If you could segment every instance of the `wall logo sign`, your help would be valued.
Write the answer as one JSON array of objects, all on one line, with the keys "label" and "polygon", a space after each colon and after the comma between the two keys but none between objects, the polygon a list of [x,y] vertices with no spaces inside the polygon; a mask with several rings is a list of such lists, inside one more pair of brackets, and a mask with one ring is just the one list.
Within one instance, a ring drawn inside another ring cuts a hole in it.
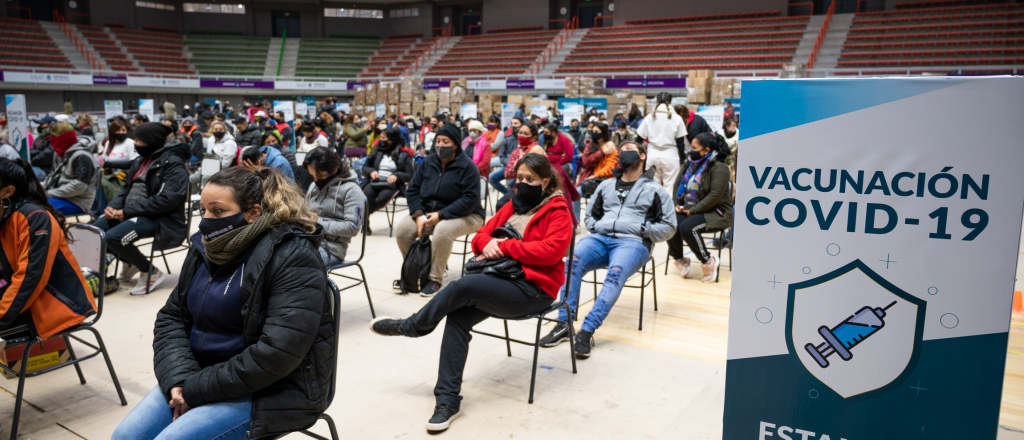
[{"label": "wall logo sign", "polygon": [[789,303],[787,311],[786,334],[789,350],[810,374],[822,382],[825,386],[844,398],[852,398],[898,385],[912,369],[918,358],[924,329],[926,302],[906,292],[888,281],[858,259],[827,274],[789,285]]}]

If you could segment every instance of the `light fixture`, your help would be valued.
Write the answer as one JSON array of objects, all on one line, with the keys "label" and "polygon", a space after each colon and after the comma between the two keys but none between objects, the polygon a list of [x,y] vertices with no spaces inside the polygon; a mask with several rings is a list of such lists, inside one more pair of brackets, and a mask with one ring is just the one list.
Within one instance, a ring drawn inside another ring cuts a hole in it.
[{"label": "light fixture", "polygon": [[614,7],[615,7],[614,3],[610,3],[608,6],[609,11],[614,11]]},{"label": "light fixture", "polygon": [[245,7],[241,4],[238,4],[238,8],[240,9]]}]

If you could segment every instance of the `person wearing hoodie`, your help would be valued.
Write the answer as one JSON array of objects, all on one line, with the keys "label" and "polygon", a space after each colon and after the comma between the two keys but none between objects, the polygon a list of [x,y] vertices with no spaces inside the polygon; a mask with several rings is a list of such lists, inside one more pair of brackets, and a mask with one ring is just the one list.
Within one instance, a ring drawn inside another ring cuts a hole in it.
[{"label": "person wearing hoodie", "polygon": [[[298,140],[298,151],[300,152],[307,153],[318,147],[328,147],[328,139],[322,134],[311,124],[303,124],[300,130],[301,136]],[[352,157],[362,157],[365,153],[365,149],[362,149],[362,154]]]},{"label": "person wearing hoodie", "polygon": [[562,287],[562,298],[572,309],[573,317],[566,316],[565,311],[560,312],[555,328],[540,341],[544,347],[552,347],[568,339],[568,325],[572,324],[579,305],[580,286],[584,274],[599,269],[609,269],[598,297],[576,336],[575,344],[576,356],[582,359],[589,358],[594,342],[593,336],[616,302],[626,281],[647,263],[655,243],[667,240],[676,232],[676,221],[671,195],[653,179],[655,170],[645,170],[646,148],[641,144],[630,141],[618,146],[620,168],[615,179],[607,179],[599,185],[587,207],[586,227],[590,233],[579,240],[576,246],[571,283]]},{"label": "person wearing hoodie", "polygon": [[479,171],[482,177],[488,177],[492,153],[490,144],[484,134],[484,127],[482,123],[476,120],[472,120],[468,125],[468,136],[462,141],[462,147],[466,155],[470,157]]},{"label": "person wearing hoodie", "polygon": [[[517,164],[516,188],[511,202],[504,205],[487,223],[477,230],[471,244],[477,261],[507,257],[521,263],[524,276],[517,279],[488,274],[468,274],[458,280],[453,281],[417,312],[406,319],[398,319],[382,316],[370,322],[371,332],[384,336],[422,337],[435,331],[443,318],[447,317],[440,351],[440,364],[434,393],[436,401],[433,415],[426,424],[427,431],[444,431],[460,414],[462,381],[473,327],[491,316],[522,316],[538,313],[548,308],[557,297],[560,285],[564,284],[565,264],[563,260],[572,242],[572,218],[568,205],[560,195],[559,178],[549,161],[542,155],[529,155]],[[512,226],[522,234],[522,240],[491,237],[496,228]]]},{"label": "person wearing hoodie", "polygon": [[157,384],[132,410],[110,436],[114,440],[160,439],[219,440],[274,438],[312,426],[326,408],[334,377],[332,367],[337,344],[326,272],[316,250],[323,237],[314,213],[308,209],[298,188],[273,169],[264,167],[254,172],[235,167],[215,173],[202,194],[203,217],[182,265],[178,281],[157,315],[153,336],[153,365]]},{"label": "person wearing hoodie", "polygon": [[125,185],[114,199],[107,206],[102,215],[93,224],[106,232],[107,250],[123,262],[118,281],[125,285],[137,274],[142,273],[135,287],[130,290],[131,295],[147,294],[163,281],[165,276],[133,243],[142,238],[153,237],[153,249],[158,250],[169,249],[182,244],[187,235],[185,206],[188,184],[188,174],[186,162],[190,156],[190,143],[184,133],[175,133],[170,127],[157,123],[144,123],[135,129],[135,147],[139,156],[133,161]]},{"label": "person wearing hoodie", "polygon": [[259,146],[262,135],[260,123],[252,122],[250,123],[245,117],[239,116],[233,121],[237,130],[234,138],[237,145],[242,148],[250,146]]},{"label": "person wearing hoodie", "polygon": [[293,168],[298,165],[296,161],[295,153],[292,149],[287,147],[282,144],[280,139],[274,132],[266,132],[261,139],[261,146],[269,146],[277,149]]},{"label": "person wearing hoodie", "polygon": [[95,143],[88,137],[79,137],[70,124],[62,122],[52,124],[49,130],[51,144],[54,150],[53,169],[43,185],[48,195],[50,204],[64,215],[75,215],[89,212],[94,202],[98,183],[98,165],[92,154]]},{"label": "person wearing hoodie", "polygon": [[[410,216],[402,216],[397,223],[395,234],[399,248],[404,259],[413,243],[424,234],[431,235],[432,253],[430,280],[421,292],[421,296],[431,297],[440,290],[442,278],[455,239],[473,232],[483,225],[485,214],[480,202],[479,172],[473,162],[461,149],[462,137],[459,129],[452,124],[445,124],[437,130],[434,142],[434,153],[426,156],[416,170],[406,192]],[[400,287],[400,280],[395,280],[394,287]]]},{"label": "person wearing hoodie", "polygon": [[366,198],[359,187],[357,176],[350,168],[333,150],[326,147],[318,147],[311,151],[306,157],[302,165],[313,179],[314,184],[309,186],[305,199],[310,209],[319,214],[317,222],[324,232],[324,239],[318,250],[325,266],[330,267],[343,263],[351,240],[361,231],[366,214],[365,210]]},{"label": "person wearing hoodie", "polygon": [[260,167],[265,166],[275,168],[285,176],[294,180],[294,172],[290,164],[277,148],[266,146],[260,146],[258,147],[248,147],[243,149],[239,165],[252,171],[256,171]]},{"label": "person wearing hoodie", "polygon": [[518,149],[518,130],[525,121],[519,117],[513,117],[508,128],[503,134],[503,141],[501,146],[496,154],[500,162],[500,167],[490,173],[489,180],[492,186],[503,195],[507,194],[509,190],[505,185],[505,171],[509,163],[510,158],[513,152]]},{"label": "person wearing hoodie", "polygon": [[209,129],[211,136],[206,138],[206,154],[215,156],[220,160],[222,169],[230,167],[237,160],[238,149],[238,145],[229,130],[229,124],[224,122],[216,121],[211,124]]},{"label": "person wearing hoodie", "polygon": [[400,137],[400,131],[394,127],[390,127],[383,132],[377,146],[366,160],[361,170],[363,175],[362,184],[363,191],[370,203],[369,208],[369,214],[385,207],[396,192],[404,194],[406,186],[413,176],[413,159],[404,148],[404,137]]}]

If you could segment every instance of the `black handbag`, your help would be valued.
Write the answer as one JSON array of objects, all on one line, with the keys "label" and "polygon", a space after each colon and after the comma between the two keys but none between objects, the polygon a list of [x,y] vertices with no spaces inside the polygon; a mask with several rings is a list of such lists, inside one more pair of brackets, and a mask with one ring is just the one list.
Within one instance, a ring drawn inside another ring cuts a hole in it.
[{"label": "black handbag", "polygon": [[379,179],[377,180],[372,180],[370,183],[371,187],[376,190],[389,189],[397,189],[397,181],[393,183],[389,183],[386,179]]},{"label": "black handbag", "polygon": [[[521,262],[506,256],[498,259],[488,260],[490,259],[477,260],[478,254],[465,263],[464,269],[467,274],[484,274],[497,276],[509,279],[518,279],[525,278],[525,273]],[[494,229],[491,234],[491,238],[502,238],[522,240],[521,234],[507,222],[505,226]]]}]

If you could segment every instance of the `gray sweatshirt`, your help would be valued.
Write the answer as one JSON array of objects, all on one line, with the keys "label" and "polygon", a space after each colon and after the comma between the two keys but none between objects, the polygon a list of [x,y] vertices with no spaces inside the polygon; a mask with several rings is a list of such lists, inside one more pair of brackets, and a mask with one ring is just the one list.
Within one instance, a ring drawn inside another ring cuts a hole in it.
[{"label": "gray sweatshirt", "polygon": [[361,231],[365,214],[365,208],[366,198],[359,186],[355,173],[350,170],[347,176],[333,178],[322,190],[316,184],[310,185],[306,198],[310,208],[320,213],[318,222],[323,228],[325,237],[324,245],[330,253],[341,260],[345,259],[347,249],[352,239]]},{"label": "gray sweatshirt", "polygon": [[616,238],[623,238],[641,242],[651,250],[655,243],[667,240],[675,234],[677,225],[673,202],[667,191],[652,179],[655,171],[652,167],[638,179],[626,197],[625,202],[621,202],[616,192],[616,183],[619,177],[607,179],[598,186],[588,205],[585,223],[590,232]]}]

